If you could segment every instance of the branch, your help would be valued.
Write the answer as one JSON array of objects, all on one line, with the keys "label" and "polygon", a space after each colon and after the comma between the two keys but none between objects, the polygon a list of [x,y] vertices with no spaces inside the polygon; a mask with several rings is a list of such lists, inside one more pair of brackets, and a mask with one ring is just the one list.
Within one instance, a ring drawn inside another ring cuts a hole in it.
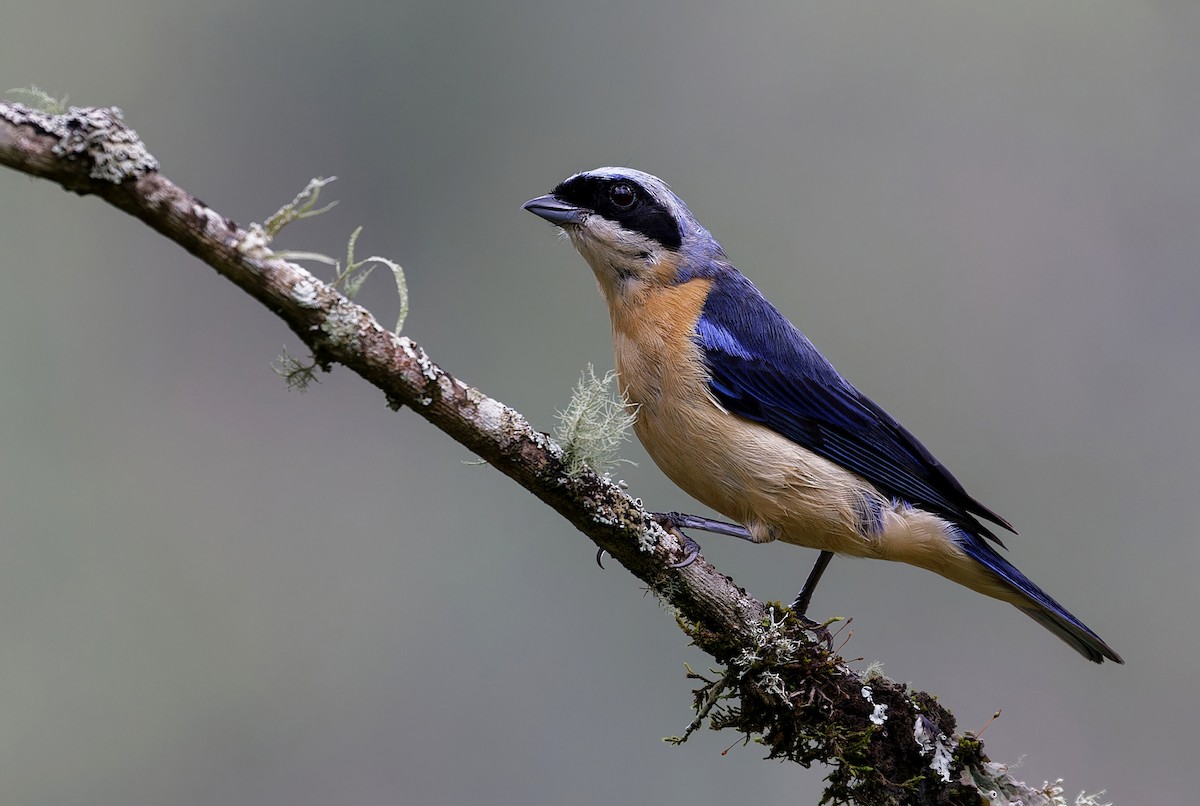
[{"label": "branch", "polygon": [[676,619],[691,641],[725,667],[718,681],[706,681],[696,693],[697,718],[689,732],[707,716],[713,729],[727,728],[765,745],[771,758],[786,758],[806,766],[818,761],[831,766],[826,800],[861,803],[980,803],[1000,795],[1029,804],[1065,803],[1056,784],[1034,790],[1010,778],[1004,766],[989,762],[977,737],[955,735],[955,719],[930,696],[877,675],[861,675],[809,637],[783,607],[758,602],[701,557],[684,569],[670,566],[684,555],[684,548],[613,482],[586,469],[570,474],[561,448],[546,434],[536,431],[521,414],[457,379],[434,362],[416,342],[388,331],[366,310],[301,267],[270,251],[260,228],[243,229],[161,175],[156,161],[115,108],[72,108],[61,114],[43,113],[19,104],[0,103],[0,163],[20,172],[49,180],[79,195],[95,195],[135,217],[196,256],[280,317],[309,349],[324,369],[338,362],[380,389],[394,409],[412,409],[546,503],[647,585]]}]

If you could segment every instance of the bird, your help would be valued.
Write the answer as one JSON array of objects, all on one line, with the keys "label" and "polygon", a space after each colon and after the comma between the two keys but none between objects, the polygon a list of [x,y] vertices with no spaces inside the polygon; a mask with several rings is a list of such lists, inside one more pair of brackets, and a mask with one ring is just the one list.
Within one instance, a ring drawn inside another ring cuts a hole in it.
[{"label": "bird", "polygon": [[1111,647],[1004,558],[993,545],[1006,547],[985,521],[1016,533],[1010,523],[974,498],[906,428],[844,378],[804,334],[733,265],[719,243],[661,178],[628,167],[605,167],[574,174],[522,207],[559,228],[592,270],[611,317],[613,351],[620,392],[635,414],[634,431],[651,458],[669,479],[695,499],[736,523],[668,512],[664,526],[714,531],[761,543],[779,540],[822,552],[792,608],[803,617],[817,581],[834,554],[902,562],[926,569],[979,593],[1012,604],[1093,662],[1125,662]]}]

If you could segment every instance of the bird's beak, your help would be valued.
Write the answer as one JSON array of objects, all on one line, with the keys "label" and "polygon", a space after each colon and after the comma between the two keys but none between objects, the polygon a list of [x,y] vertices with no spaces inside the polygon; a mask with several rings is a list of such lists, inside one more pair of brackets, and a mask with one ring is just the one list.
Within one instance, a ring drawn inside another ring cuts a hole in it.
[{"label": "bird's beak", "polygon": [[549,194],[532,199],[523,205],[524,209],[556,225],[561,226],[568,224],[579,224],[583,223],[585,213],[584,209],[566,203]]}]

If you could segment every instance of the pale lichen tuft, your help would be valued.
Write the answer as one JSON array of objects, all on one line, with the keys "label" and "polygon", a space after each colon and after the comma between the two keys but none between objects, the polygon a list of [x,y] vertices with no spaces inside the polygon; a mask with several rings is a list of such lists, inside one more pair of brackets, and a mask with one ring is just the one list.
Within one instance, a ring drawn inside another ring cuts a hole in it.
[{"label": "pale lichen tuft", "polygon": [[580,379],[565,410],[559,412],[555,435],[562,444],[567,473],[573,477],[586,468],[602,474],[620,460],[616,455],[622,443],[629,439],[629,431],[635,419],[633,409],[614,397],[613,388],[615,373],[610,371],[601,378],[596,377],[593,366],[589,364]]},{"label": "pale lichen tuft", "polygon": [[290,203],[286,204],[264,222],[262,226],[269,240],[273,238],[286,226],[294,221],[319,215],[336,205],[336,200],[320,208],[316,207],[321,189],[326,185],[336,180],[336,177],[314,177]]},{"label": "pale lichen tuft", "polygon": [[409,302],[406,278],[403,268],[396,262],[380,256],[372,256],[363,260],[355,260],[355,244],[362,229],[361,225],[353,231],[348,241],[346,259],[344,269],[341,263],[335,263],[335,277],[333,283],[334,287],[341,285],[345,295],[351,300],[355,297],[363,284],[377,266],[382,264],[392,271],[400,303],[400,307],[396,324],[393,331],[397,336],[401,333],[408,311]]},{"label": "pale lichen tuft", "polygon": [[8,94],[16,95],[25,98],[29,106],[48,115],[61,115],[67,111],[68,96],[64,94],[63,98],[56,98],[35,85],[25,88],[13,88],[8,90]]}]

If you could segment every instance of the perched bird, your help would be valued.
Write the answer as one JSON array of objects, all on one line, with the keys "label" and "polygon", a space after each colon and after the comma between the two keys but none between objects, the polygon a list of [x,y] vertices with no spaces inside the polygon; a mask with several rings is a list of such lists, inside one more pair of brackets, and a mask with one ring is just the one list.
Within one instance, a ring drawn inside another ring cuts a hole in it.
[{"label": "perched bird", "polygon": [[745,527],[684,515],[668,516],[672,526],[703,528],[759,542],[778,540],[821,550],[821,557],[796,602],[801,614],[832,553],[905,562],[934,572],[985,595],[1011,603],[1094,662],[1124,662],[1104,641],[997,553],[988,541],[1004,545],[979,519],[1013,530],[1005,520],[974,499],[912,434],[842,377],[813,344],[730,263],[722,248],[661,179],[633,169],[609,167],[576,174],[523,207],[561,228],[595,274],[611,315],[614,356],[622,395],[637,408],[635,432],[651,457],[672,481],[699,501]]}]

